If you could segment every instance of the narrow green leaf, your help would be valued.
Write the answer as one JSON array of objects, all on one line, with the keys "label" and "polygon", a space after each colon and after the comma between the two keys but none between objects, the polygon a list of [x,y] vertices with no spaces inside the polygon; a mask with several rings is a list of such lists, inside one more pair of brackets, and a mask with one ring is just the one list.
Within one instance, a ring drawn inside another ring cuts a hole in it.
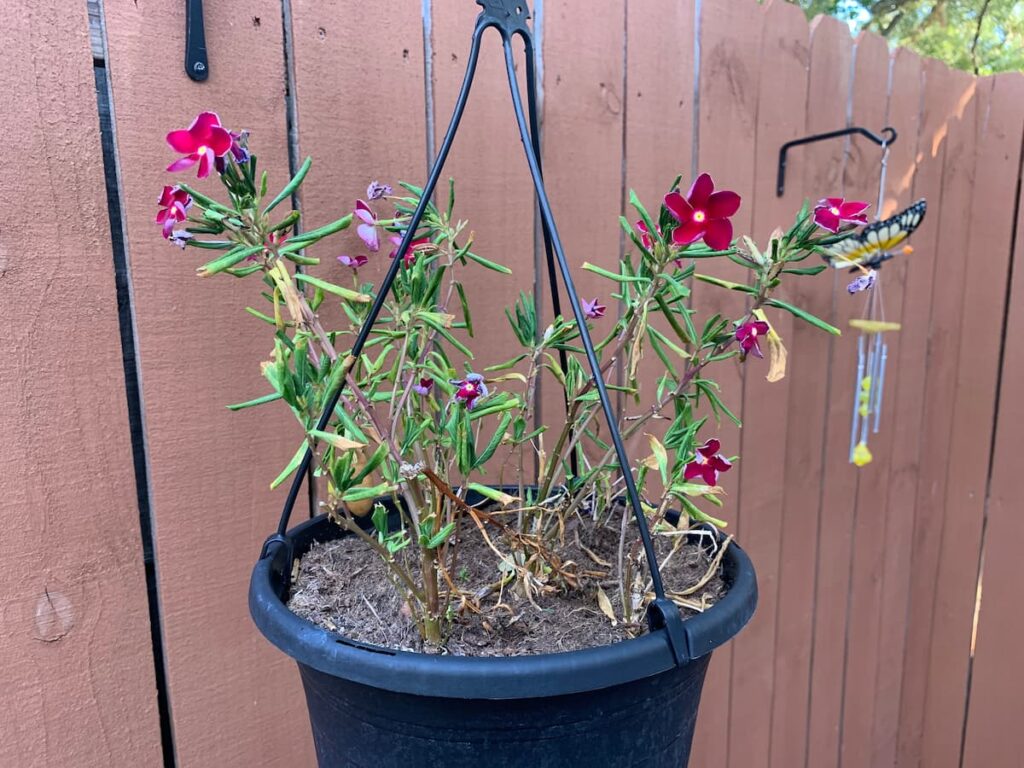
[{"label": "narrow green leaf", "polygon": [[285,468],[271,484],[269,488],[274,489],[280,485],[289,476],[296,470],[301,463],[307,448],[305,441],[299,448],[289,463]]},{"label": "narrow green leaf", "polygon": [[833,335],[837,336],[841,335],[841,331],[823,320],[799,308],[780,299],[772,298],[766,302],[770,306],[787,311],[796,317],[816,327],[826,331]]},{"label": "narrow green leaf", "polygon": [[292,195],[304,179],[310,168],[312,163],[311,157],[307,157],[296,174],[284,188],[263,210],[263,214],[266,215],[282,202],[292,196]]},{"label": "narrow green leaf", "polygon": [[281,398],[281,394],[276,392],[244,402],[225,406],[232,411],[236,411],[259,405],[277,400]]},{"label": "narrow green leaf", "polygon": [[466,251],[464,255],[471,260],[486,268],[503,274],[510,275],[512,274],[512,270],[505,266],[486,259],[470,251]]},{"label": "narrow green leaf", "polygon": [[430,537],[426,543],[426,547],[429,549],[435,549],[445,542],[454,531],[455,529],[455,522],[450,522],[437,533]]},{"label": "narrow green leaf", "polygon": [[737,283],[707,275],[696,273],[694,277],[703,282],[731,290],[752,294],[756,293],[756,289],[750,285]]},{"label": "narrow green leaf", "polygon": [[649,283],[650,279],[646,277],[632,276],[612,272],[596,266],[585,261],[581,267],[586,270],[620,283]]},{"label": "narrow green leaf", "polygon": [[296,273],[294,276],[297,281],[309,284],[326,292],[340,297],[348,301],[358,303],[370,303],[371,297],[365,294],[354,291],[314,277],[305,273]]},{"label": "narrow green leaf", "polygon": [[239,246],[220,257],[205,264],[197,269],[199,276],[203,277],[207,277],[225,270],[243,261],[249,257],[263,251],[263,245],[246,247]]}]

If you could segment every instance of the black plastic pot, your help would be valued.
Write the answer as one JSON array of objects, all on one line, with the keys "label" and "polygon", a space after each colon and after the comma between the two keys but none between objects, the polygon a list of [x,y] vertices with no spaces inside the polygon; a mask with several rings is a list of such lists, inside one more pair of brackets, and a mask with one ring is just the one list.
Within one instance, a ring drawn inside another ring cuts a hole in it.
[{"label": "black plastic pot", "polygon": [[273,644],[299,662],[320,768],[391,768],[496,766],[611,768],[630,766],[678,768],[687,764],[703,681],[712,650],[732,638],[753,615],[757,598],[756,578],[749,557],[733,543],[723,559],[724,575],[730,586],[728,594],[709,610],[684,622],[689,662],[678,666],[663,629],[635,639],[574,652],[503,658],[474,658],[402,652],[357,642],[320,628],[290,612],[284,604],[293,557],[301,556],[314,541],[332,540],[346,533],[322,516],[289,531],[288,541],[270,541],[253,571],[249,596],[250,611],[257,626]]}]

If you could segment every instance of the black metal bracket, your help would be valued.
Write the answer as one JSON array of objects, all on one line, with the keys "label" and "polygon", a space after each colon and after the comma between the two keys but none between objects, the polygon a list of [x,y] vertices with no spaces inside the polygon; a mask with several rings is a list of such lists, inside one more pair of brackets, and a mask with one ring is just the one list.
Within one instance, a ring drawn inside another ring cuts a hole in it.
[{"label": "black metal bracket", "polygon": [[527,23],[531,16],[529,8],[525,0],[475,0],[483,8],[477,23],[497,27],[506,35],[521,34],[530,36],[531,32]]},{"label": "black metal bracket", "polygon": [[186,13],[185,71],[192,80],[199,82],[205,81],[209,75],[209,66],[205,38],[205,31],[202,0],[187,0]]},{"label": "black metal bracket", "polygon": [[[540,155],[537,74],[533,34],[528,24],[530,13],[526,0],[475,0],[483,9],[476,20],[464,77],[448,128],[441,143],[416,208],[409,220],[399,246],[349,353],[352,358],[358,359],[380,314],[440,177],[462,118],[475,76],[483,33],[493,27],[500,33],[513,111],[533,183],[541,221],[554,313],[561,312],[556,278],[561,277],[605,418],[618,463],[622,470],[626,497],[635,518],[649,568],[652,587],[656,598],[648,608],[647,620],[652,631],[664,628],[677,664],[682,665],[690,662],[689,644],[678,607],[666,597],[651,534],[616,417],[567,259],[558,233],[544,183]],[[312,461],[312,447],[308,447],[296,471],[279,522],[277,535],[270,537],[264,547],[264,555],[288,538],[287,529],[292,512]],[[525,108],[515,67],[512,38],[520,36],[525,46],[527,103]],[[317,431],[326,429],[346,383],[343,376],[328,396],[316,425]]]},{"label": "black metal bracket", "polygon": [[895,129],[887,126],[880,131],[885,136],[880,136],[862,127],[855,126],[848,128],[812,135],[787,142],[780,149],[778,162],[776,195],[780,198],[784,193],[784,184],[788,150],[793,147],[844,136],[858,134],[864,136],[880,146],[885,147],[891,146],[896,140],[898,135]]}]

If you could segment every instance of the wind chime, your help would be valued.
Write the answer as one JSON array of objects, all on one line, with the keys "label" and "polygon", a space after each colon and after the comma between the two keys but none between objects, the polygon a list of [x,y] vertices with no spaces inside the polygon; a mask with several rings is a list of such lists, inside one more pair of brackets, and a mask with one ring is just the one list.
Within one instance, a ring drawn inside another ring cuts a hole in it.
[{"label": "wind chime", "polygon": [[922,221],[926,212],[926,202],[923,198],[888,219],[880,220],[883,205],[889,150],[897,135],[894,129],[886,127],[881,137],[859,126],[787,142],[780,151],[777,195],[783,195],[786,151],[793,146],[856,133],[867,137],[881,146],[879,186],[875,221],[830,247],[825,259],[832,267],[858,274],[847,287],[849,294],[867,293],[863,318],[850,320],[850,326],[859,331],[857,342],[858,363],[854,391],[849,448],[849,461],[860,468],[873,460],[868,444],[870,435],[879,432],[888,357],[888,344],[885,339],[885,333],[899,331],[901,323],[886,321],[882,282],[879,278],[882,264],[898,254],[908,254],[913,250],[904,243]]}]

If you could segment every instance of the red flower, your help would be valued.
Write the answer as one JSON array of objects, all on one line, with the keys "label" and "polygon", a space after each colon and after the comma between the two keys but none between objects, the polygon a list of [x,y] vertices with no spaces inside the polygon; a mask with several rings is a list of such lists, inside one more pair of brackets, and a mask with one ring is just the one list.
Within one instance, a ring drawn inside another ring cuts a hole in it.
[{"label": "red flower", "polygon": [[359,255],[353,256],[345,255],[341,255],[336,258],[342,265],[347,266],[355,270],[368,263],[369,259],[366,255]]},{"label": "red flower", "polygon": [[[654,247],[654,239],[646,226],[642,220],[636,222],[636,227],[640,234],[641,243],[649,250]],[[657,230],[657,235],[661,235],[660,226]]]},{"label": "red flower", "polygon": [[222,157],[231,150],[233,143],[232,135],[221,126],[219,118],[214,112],[204,112],[199,114],[188,129],[171,131],[166,138],[169,145],[176,151],[186,155],[168,166],[167,170],[173,172],[186,169],[198,163],[197,178],[204,178],[208,176],[216,158]]},{"label": "red flower", "polygon": [[770,328],[769,323],[762,321],[750,321],[738,327],[735,334],[735,338],[740,342],[740,346],[744,354],[752,354],[759,358],[764,358],[760,349],[758,338],[765,335],[769,332]]},{"label": "red flower", "polygon": [[469,409],[473,408],[476,400],[480,397],[486,397],[488,393],[484,378],[481,374],[473,373],[469,373],[464,380],[453,380],[449,383],[456,385],[458,388],[454,396],[455,400],[465,405]]},{"label": "red flower", "polygon": [[177,186],[166,185],[157,203],[162,207],[156,215],[155,222],[162,225],[163,238],[169,239],[175,224],[185,220],[187,216],[187,210],[192,204],[192,198]]},{"label": "red flower", "polygon": [[834,233],[838,232],[843,222],[854,224],[867,224],[865,210],[869,207],[869,203],[857,201],[846,201],[842,198],[833,198],[821,199],[814,209],[814,222],[823,228]]},{"label": "red flower", "polygon": [[735,214],[741,203],[741,197],[733,191],[714,191],[714,184],[711,176],[703,172],[695,181],[685,199],[677,190],[670,193],[664,199],[665,205],[681,225],[672,232],[673,242],[679,245],[689,245],[702,238],[707,246],[715,250],[725,250],[731,245],[733,230],[732,225],[728,218]]},{"label": "red flower", "polygon": [[[411,268],[415,261],[417,256],[417,250],[424,250],[424,246],[433,245],[433,241],[428,237],[411,240],[403,259],[405,268]],[[399,247],[402,241],[402,236],[398,235],[392,235],[388,240],[395,246],[389,255],[389,258],[395,258]]]},{"label": "red flower", "polygon": [[432,389],[434,382],[432,378],[426,377],[420,377],[418,384],[413,384],[412,390],[423,396],[429,395]]},{"label": "red flower", "polygon": [[716,439],[710,439],[702,447],[697,448],[695,459],[687,464],[684,471],[684,479],[688,481],[700,477],[709,486],[717,486],[719,474],[728,471],[732,466],[730,462],[718,453],[720,446],[720,441]]}]

